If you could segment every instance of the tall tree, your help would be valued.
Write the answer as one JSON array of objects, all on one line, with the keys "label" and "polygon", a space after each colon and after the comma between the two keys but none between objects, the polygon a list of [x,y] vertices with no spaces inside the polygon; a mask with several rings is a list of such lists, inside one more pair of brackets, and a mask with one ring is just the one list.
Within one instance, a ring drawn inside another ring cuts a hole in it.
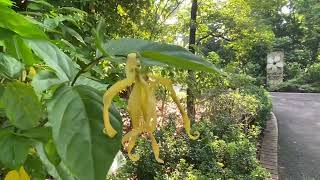
[{"label": "tall tree", "polygon": [[[195,75],[193,71],[189,69],[188,74],[188,79],[187,98],[187,110],[188,116],[192,119],[196,118],[195,117],[195,100],[194,91]],[[189,36],[189,50],[193,53],[195,54],[195,50],[194,46],[195,46],[196,35],[196,31],[197,27],[196,26],[196,22],[197,14],[198,4],[197,0],[192,0],[191,13],[190,27]]]}]

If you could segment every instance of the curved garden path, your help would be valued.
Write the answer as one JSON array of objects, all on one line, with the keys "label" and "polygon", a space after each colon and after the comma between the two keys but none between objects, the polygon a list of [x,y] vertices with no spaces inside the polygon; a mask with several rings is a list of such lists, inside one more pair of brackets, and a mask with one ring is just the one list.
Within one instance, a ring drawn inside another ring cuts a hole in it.
[{"label": "curved garden path", "polygon": [[279,152],[278,156],[280,180],[298,180],[311,179],[320,180],[320,94],[289,93],[271,93],[273,101],[273,111],[277,117],[279,133]]}]

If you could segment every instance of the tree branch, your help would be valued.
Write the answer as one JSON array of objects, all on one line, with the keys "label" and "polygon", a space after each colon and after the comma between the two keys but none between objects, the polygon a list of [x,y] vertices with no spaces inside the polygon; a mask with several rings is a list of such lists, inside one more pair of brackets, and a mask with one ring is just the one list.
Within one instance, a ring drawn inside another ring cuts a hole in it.
[{"label": "tree branch", "polygon": [[[160,23],[159,22],[158,26],[162,26],[166,21],[173,13],[185,0],[180,0],[182,1],[177,1],[177,5],[166,15],[164,15],[164,17]],[[150,33],[149,40],[151,40],[156,32],[155,26],[153,26]],[[159,14],[160,18],[163,14],[163,12],[166,7],[169,0],[168,0],[165,5],[161,11],[161,13]],[[155,15],[155,21],[157,21],[157,17]]]},{"label": "tree branch", "polygon": [[201,41],[211,36],[214,37],[223,39],[229,42],[233,41],[233,40],[226,37],[221,34],[216,34],[213,32],[211,32],[206,35],[202,37],[198,38],[197,43],[195,44],[199,45]]}]

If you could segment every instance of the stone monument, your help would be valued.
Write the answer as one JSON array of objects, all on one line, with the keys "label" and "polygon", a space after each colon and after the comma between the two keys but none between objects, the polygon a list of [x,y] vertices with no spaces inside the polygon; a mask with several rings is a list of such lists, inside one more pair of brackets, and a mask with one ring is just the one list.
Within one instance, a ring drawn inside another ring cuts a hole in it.
[{"label": "stone monument", "polygon": [[272,52],[267,55],[267,84],[271,89],[275,87],[283,82],[283,76],[284,58],[284,53],[281,51],[275,51],[277,52]]}]

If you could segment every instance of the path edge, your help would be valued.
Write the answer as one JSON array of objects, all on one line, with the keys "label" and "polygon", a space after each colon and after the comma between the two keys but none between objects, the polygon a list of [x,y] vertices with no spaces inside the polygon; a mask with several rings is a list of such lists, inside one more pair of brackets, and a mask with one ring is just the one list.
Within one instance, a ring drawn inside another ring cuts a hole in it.
[{"label": "path edge", "polygon": [[259,158],[260,162],[264,168],[266,168],[268,172],[270,172],[271,176],[270,180],[278,180],[279,178],[278,165],[278,126],[277,119],[274,113],[272,111],[270,117],[270,118],[266,123],[266,127],[264,131],[264,136],[262,140],[262,144],[261,146]]}]

